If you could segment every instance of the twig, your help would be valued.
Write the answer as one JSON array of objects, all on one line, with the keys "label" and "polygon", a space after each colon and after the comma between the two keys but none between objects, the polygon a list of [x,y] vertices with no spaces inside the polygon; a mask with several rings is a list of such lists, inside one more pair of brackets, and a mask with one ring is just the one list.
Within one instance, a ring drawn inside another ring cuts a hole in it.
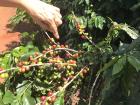
[{"label": "twig", "polygon": [[64,50],[73,52],[78,53],[78,51],[68,48],[57,48],[54,50]]},{"label": "twig", "polygon": [[11,71],[19,68],[17,67],[13,67],[15,68],[12,68],[0,71],[0,74]]},{"label": "twig", "polygon": [[[79,52],[77,51],[72,49],[66,48],[54,48],[56,49],[51,49],[44,54],[48,54],[50,52],[58,50],[63,50],[67,52],[69,51],[77,53]],[[40,55],[34,58],[35,59],[37,59],[43,56],[43,54],[40,54]],[[70,52],[68,53],[72,54]]]},{"label": "twig", "polygon": [[91,89],[90,94],[89,100],[89,104],[87,105],[91,105],[92,94],[96,84],[98,79],[100,75],[100,72],[96,77]]},{"label": "twig", "polygon": [[[45,66],[43,65],[48,66],[49,66],[53,64],[57,64],[66,65],[75,66],[75,64],[63,63],[44,63],[40,64],[33,64],[25,66],[22,67],[30,67],[41,66]],[[11,71],[17,69],[19,69],[19,67],[13,67],[15,68],[8,69],[1,71],[0,70],[0,74]]]},{"label": "twig", "polygon": [[55,93],[53,94],[55,95],[62,91],[63,91],[76,79],[80,74],[81,72],[82,74],[83,70],[88,66],[86,66],[80,70],[77,74],[77,75],[74,76],[72,80],[71,80],[65,85],[64,86],[60,91],[58,91]]},{"label": "twig", "polygon": [[52,41],[52,40],[48,33],[46,31],[45,33],[52,43],[53,42],[56,46],[58,44],[54,41]]},{"label": "twig", "polygon": [[77,75],[74,76],[72,80],[67,83],[62,89],[63,90],[69,86],[79,75],[79,74],[83,72],[83,70],[88,66],[85,66],[85,67],[81,69],[82,70],[78,72]]}]

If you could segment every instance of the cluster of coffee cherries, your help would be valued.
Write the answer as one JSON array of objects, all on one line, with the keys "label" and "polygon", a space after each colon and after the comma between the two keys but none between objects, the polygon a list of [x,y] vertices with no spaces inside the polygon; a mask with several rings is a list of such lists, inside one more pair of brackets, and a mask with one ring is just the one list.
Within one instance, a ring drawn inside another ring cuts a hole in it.
[{"label": "cluster of coffee cherries", "polygon": [[[53,45],[49,45],[48,48],[45,49],[41,52],[34,52],[32,55],[28,56],[26,60],[22,61],[18,61],[17,65],[16,65],[18,73],[19,74],[23,74],[23,75],[27,73],[35,75],[30,75],[33,77],[31,78],[26,77],[31,81],[35,81],[42,84],[47,86],[47,88],[45,88],[39,85],[33,84],[32,83],[33,88],[32,88],[35,92],[41,94],[39,95],[43,95],[40,98],[41,105],[50,105],[54,103],[56,99],[56,92],[60,91],[59,87],[65,87],[76,75],[79,71],[77,64],[78,65],[77,59],[81,56],[81,55],[80,51],[76,51],[72,49],[69,48],[68,45],[67,45],[51,44]],[[8,73],[2,73],[1,75],[0,73],[0,78],[6,78],[8,77]],[[84,76],[88,71],[88,69],[86,69],[79,75]],[[0,69],[1,72],[3,70],[1,69]],[[32,72],[34,73],[31,73]]]},{"label": "cluster of coffee cherries", "polygon": [[[78,71],[77,66],[77,59],[80,55],[80,53],[79,52],[69,48],[68,45],[61,45],[51,44],[53,45],[49,45],[49,47],[43,50],[41,53],[37,52],[36,52],[28,57],[27,61],[20,61],[17,63],[18,71],[21,75],[22,74],[34,71],[34,75],[32,79],[36,80],[36,81],[51,87],[55,87],[56,88],[52,88],[46,89],[40,87],[42,86],[34,86],[34,90],[35,90],[40,93],[44,93],[42,94],[48,93],[49,90],[56,91],[58,91],[58,87],[62,87],[72,79],[76,75]],[[54,98],[53,96],[51,99]]]},{"label": "cluster of coffee cherries", "polygon": [[19,72],[21,73],[25,73],[25,72],[30,70],[29,66],[24,66],[29,64],[29,62],[20,61],[17,65],[18,69],[19,67]]},{"label": "cluster of coffee cherries", "polygon": [[9,74],[5,72],[6,73],[1,73],[5,70],[1,67],[0,68],[0,84],[3,84],[5,81],[9,76]]},{"label": "cluster of coffee cherries", "polygon": [[85,32],[85,26],[84,25],[79,23],[80,22],[75,21],[77,22],[75,23],[77,31],[78,31],[81,38],[81,39],[85,39],[92,40],[92,36],[91,38],[87,32]]},{"label": "cluster of coffee cherries", "polygon": [[[33,89],[40,94],[43,94],[40,98],[41,105],[51,105],[55,102],[56,98],[56,92],[60,91],[60,87],[65,87],[67,83],[71,81],[74,77],[79,72],[77,68],[77,58],[81,57],[80,56],[80,52],[74,50],[69,48],[68,45],[60,45],[52,44],[54,45],[49,45],[49,47],[44,50],[40,53],[41,52],[35,52],[26,59],[27,60],[22,61],[18,61],[17,65],[16,65],[18,73],[19,74],[24,74],[34,70],[34,74],[35,76],[32,75],[32,79],[31,80],[39,82],[48,86],[50,88],[44,88],[35,84],[33,84]],[[4,82],[7,77],[8,79],[8,73],[6,72],[4,72],[0,74],[0,83],[2,79]],[[83,76],[86,72],[87,74],[88,69],[85,69],[81,74]],[[0,68],[0,72],[4,71],[2,70],[4,69]]]},{"label": "cluster of coffee cherries", "polygon": [[[63,75],[65,71],[67,75],[67,76],[73,74],[74,74],[74,69],[77,65],[77,61],[75,60],[79,57],[79,53],[73,53],[71,50],[71,54],[68,50],[67,52],[68,46],[66,45],[50,45],[47,49],[43,50],[42,53],[35,52],[33,55],[29,56],[28,60],[26,61],[19,61],[17,64],[18,69],[19,67],[19,72],[22,73],[28,72],[29,71],[31,67],[36,66],[46,66],[47,64],[52,68],[58,72],[58,70],[63,71]],[[63,52],[62,54],[60,53]]]},{"label": "cluster of coffee cherries", "polygon": [[51,91],[50,90],[46,96],[44,95],[40,97],[41,105],[49,105],[54,103],[56,99],[56,95]]}]

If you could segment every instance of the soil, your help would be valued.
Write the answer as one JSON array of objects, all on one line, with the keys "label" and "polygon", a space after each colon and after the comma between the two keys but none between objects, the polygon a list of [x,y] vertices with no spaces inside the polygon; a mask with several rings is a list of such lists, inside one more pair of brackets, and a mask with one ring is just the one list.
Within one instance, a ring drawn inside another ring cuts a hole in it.
[{"label": "soil", "polygon": [[0,7],[0,52],[7,50],[11,47],[13,47],[17,46],[20,41],[20,32],[16,31],[18,32],[11,32],[9,27],[8,29],[8,27],[9,22],[8,21],[10,18],[11,17],[14,15],[15,15],[16,11],[16,8],[2,7]]}]

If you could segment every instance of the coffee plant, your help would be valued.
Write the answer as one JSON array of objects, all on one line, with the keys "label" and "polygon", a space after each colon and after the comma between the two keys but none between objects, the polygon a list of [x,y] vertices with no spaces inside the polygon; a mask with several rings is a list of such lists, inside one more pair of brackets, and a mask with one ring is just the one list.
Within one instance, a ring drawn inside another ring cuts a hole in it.
[{"label": "coffee plant", "polygon": [[[57,40],[52,37],[50,33],[43,30],[33,22],[30,16],[25,11],[18,9],[16,14],[10,21],[13,28],[22,23],[32,24],[34,27],[33,31],[21,33],[21,38],[22,40],[19,46],[7,52],[1,53],[0,58],[0,105],[78,105],[139,105],[140,91],[140,81],[139,83],[140,75],[139,73],[140,69],[140,52],[139,23],[138,13],[139,5],[139,0],[132,1],[128,0],[83,0],[75,0],[71,1],[67,0],[43,0],[43,1],[59,7],[63,16],[63,25],[59,28],[60,40]],[[125,17],[132,12],[132,16]],[[76,103],[74,99],[76,96]]]}]

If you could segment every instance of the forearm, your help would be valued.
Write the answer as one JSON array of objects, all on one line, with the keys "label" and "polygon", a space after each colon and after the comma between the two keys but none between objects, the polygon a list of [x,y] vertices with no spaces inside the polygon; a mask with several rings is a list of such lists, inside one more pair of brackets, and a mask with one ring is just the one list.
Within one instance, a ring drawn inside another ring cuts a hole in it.
[{"label": "forearm", "polygon": [[24,2],[28,1],[26,0],[0,0],[0,6],[13,7],[23,8],[24,6]]}]

